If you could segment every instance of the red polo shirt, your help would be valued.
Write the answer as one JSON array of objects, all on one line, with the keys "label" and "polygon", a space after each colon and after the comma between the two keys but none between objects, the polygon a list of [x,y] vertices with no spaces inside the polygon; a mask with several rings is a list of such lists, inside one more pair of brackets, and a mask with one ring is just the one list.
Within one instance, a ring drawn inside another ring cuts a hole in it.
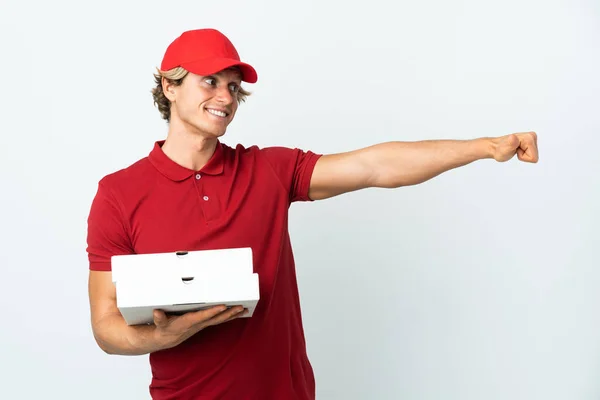
[{"label": "red polo shirt", "polygon": [[152,376],[150,392],[154,399],[214,399],[307,400],[315,398],[315,382],[312,368],[307,358],[292,248],[288,231],[288,209],[293,201],[309,201],[308,192],[311,174],[320,155],[307,151],[279,147],[263,148],[238,146],[234,149],[220,142],[208,164],[199,171],[193,171],[176,164],[163,153],[161,141],[156,143],[150,154],[127,168],[108,175],[101,180],[88,219],[88,252],[91,270],[111,270],[110,257],[118,254],[149,253],[241,247],[251,247],[253,251],[254,271],[259,274],[260,296],[254,315],[203,330],[177,347],[149,354]]}]

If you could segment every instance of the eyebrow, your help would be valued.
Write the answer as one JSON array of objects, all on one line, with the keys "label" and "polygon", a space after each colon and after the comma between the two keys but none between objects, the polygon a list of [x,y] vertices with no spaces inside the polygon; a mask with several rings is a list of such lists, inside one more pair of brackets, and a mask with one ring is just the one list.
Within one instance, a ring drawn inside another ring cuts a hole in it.
[{"label": "eyebrow", "polygon": [[[234,83],[238,85],[240,85],[242,81],[242,77],[241,74],[236,74],[233,78],[229,80],[229,83]],[[218,73],[207,75],[204,77],[210,77],[217,78],[217,77],[223,80],[227,80],[223,73],[220,72]]]},{"label": "eyebrow", "polygon": [[236,80],[242,80],[242,74],[238,69],[234,68],[229,68],[218,72],[216,75],[223,77],[225,74],[230,72],[234,75]]}]

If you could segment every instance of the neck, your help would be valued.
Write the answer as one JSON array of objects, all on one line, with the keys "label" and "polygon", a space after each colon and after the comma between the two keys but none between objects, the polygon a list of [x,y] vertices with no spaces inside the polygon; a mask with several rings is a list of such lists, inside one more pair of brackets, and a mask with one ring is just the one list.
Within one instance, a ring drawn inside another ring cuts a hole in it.
[{"label": "neck", "polygon": [[170,125],[167,137],[162,147],[163,152],[172,160],[178,164],[191,170],[197,171],[206,165],[214,153],[218,140],[216,137],[205,137],[197,133],[191,133],[185,129],[180,129],[176,126]]}]

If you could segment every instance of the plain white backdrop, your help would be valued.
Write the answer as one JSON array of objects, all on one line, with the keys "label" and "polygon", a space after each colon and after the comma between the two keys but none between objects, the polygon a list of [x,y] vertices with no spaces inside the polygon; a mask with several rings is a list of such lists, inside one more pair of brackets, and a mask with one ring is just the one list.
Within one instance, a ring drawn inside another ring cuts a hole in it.
[{"label": "plain white backdrop", "polygon": [[211,26],[228,34],[243,58],[258,69],[259,83],[245,86],[254,93],[242,106],[223,141],[230,144],[291,146],[322,153],[339,152],[390,140],[462,139],[533,130],[539,134],[540,161],[537,165],[486,160],[447,173],[422,185],[394,190],[367,190],[320,202],[293,205],[290,218],[309,353],[316,374],[318,399],[513,400],[590,400],[600,398],[600,232],[600,4],[597,0],[409,1],[314,1],[144,2],[2,1],[0,14],[1,136],[0,256],[1,278],[0,383],[4,399],[147,399],[150,374],[147,357],[106,356],[96,345],[91,334],[87,294],[86,218],[100,178],[147,155],[154,141],[165,137],[167,128],[151,101],[152,74],[168,44],[184,30]]}]

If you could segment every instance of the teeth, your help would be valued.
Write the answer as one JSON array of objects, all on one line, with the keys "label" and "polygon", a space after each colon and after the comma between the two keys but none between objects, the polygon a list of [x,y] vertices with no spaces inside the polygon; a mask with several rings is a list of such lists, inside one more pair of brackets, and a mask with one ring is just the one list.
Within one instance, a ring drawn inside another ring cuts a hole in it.
[{"label": "teeth", "polygon": [[208,112],[214,115],[222,117],[226,117],[227,114],[224,112],[216,110],[211,109],[207,109]]}]

